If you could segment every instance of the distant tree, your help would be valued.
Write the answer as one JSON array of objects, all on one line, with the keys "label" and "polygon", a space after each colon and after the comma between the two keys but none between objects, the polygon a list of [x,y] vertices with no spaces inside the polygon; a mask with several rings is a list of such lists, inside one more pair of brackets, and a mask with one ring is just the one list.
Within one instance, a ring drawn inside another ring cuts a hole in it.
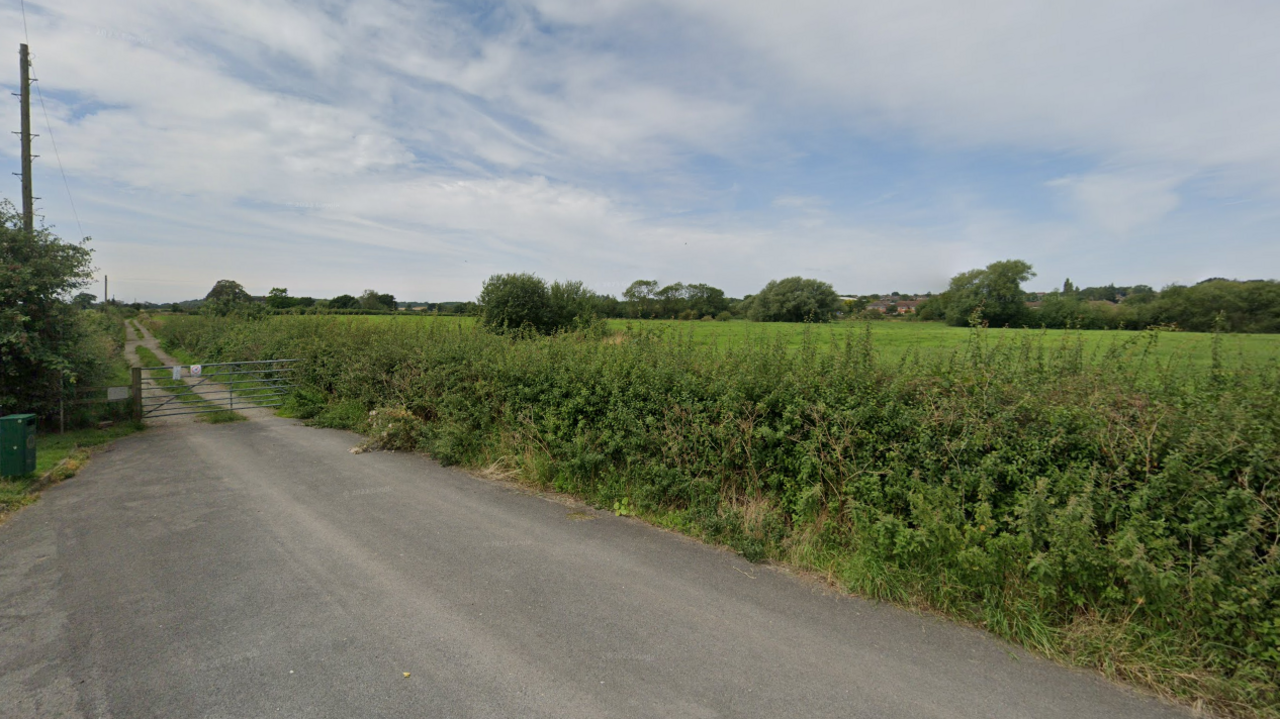
[{"label": "distant tree", "polygon": [[96,295],[84,292],[76,294],[72,301],[73,305],[80,309],[89,309],[97,300]]},{"label": "distant tree", "polygon": [[1134,308],[1150,324],[1174,324],[1183,329],[1206,332],[1220,328],[1232,332],[1254,332],[1271,333],[1280,332],[1280,282],[1258,280],[1244,282],[1214,278],[1191,286],[1171,285],[1163,288],[1156,299],[1146,303],[1137,303]]},{"label": "distant tree", "polygon": [[1124,293],[1124,288],[1117,288],[1113,283],[1106,286],[1083,288],[1076,288],[1075,293],[1080,299],[1087,300],[1117,302]]},{"label": "distant tree", "polygon": [[328,303],[328,308],[338,310],[355,309],[359,307],[359,300],[351,295],[347,294],[343,294],[330,299]]},{"label": "distant tree", "polygon": [[200,310],[207,314],[222,316],[242,308],[251,302],[252,298],[239,283],[232,280],[223,279],[217,281],[205,298]]},{"label": "distant tree", "polygon": [[839,298],[830,284],[813,279],[808,279],[797,276],[769,282],[764,289],[745,303],[748,318],[757,321],[779,321],[796,322],[807,321],[824,322],[832,320],[839,305]]},{"label": "distant tree", "polygon": [[945,316],[950,325],[965,326],[975,311],[979,312],[982,320],[994,326],[1015,325],[1028,317],[1023,291],[1020,285],[1035,275],[1030,264],[1021,260],[1007,260],[992,263],[983,269],[975,269],[954,276],[945,295]]},{"label": "distant tree", "polygon": [[316,303],[316,299],[309,297],[301,297],[295,299],[296,306],[303,307],[313,307]]},{"label": "distant tree", "polygon": [[1074,286],[1069,278],[1064,280],[1062,290],[1062,294],[1067,295],[1074,294],[1078,289]]},{"label": "distant tree", "polygon": [[941,296],[932,296],[926,298],[916,309],[916,319],[923,321],[933,321],[946,319],[946,312],[945,299]]},{"label": "distant tree", "polygon": [[492,332],[507,333],[520,331],[546,333],[553,327],[550,293],[547,283],[535,275],[527,273],[493,274],[483,285],[477,303],[480,309],[481,324]]},{"label": "distant tree", "polygon": [[369,310],[395,310],[397,306],[394,296],[390,294],[381,294],[371,289],[364,291],[357,302],[359,308]]},{"label": "distant tree", "polygon": [[704,284],[690,284],[685,287],[685,297],[688,309],[692,310],[700,316],[714,316],[727,310],[729,306],[729,302],[723,290]]},{"label": "distant tree", "polygon": [[1127,289],[1122,299],[1128,305],[1133,305],[1149,303],[1158,297],[1158,293],[1149,286],[1145,285],[1135,285]]},{"label": "distant tree", "polygon": [[266,301],[267,305],[275,309],[286,309],[295,306],[297,303],[296,299],[289,297],[286,288],[272,288],[269,292]]},{"label": "distant tree", "polygon": [[251,302],[251,297],[237,281],[223,279],[216,282],[205,298],[205,302]]},{"label": "distant tree", "polygon": [[621,317],[625,316],[625,305],[616,298],[610,295],[595,295],[595,312],[600,318]]},{"label": "distant tree", "polygon": [[650,317],[655,314],[656,308],[654,299],[660,284],[655,280],[636,280],[623,293],[624,299],[630,303],[630,312],[632,317]]}]

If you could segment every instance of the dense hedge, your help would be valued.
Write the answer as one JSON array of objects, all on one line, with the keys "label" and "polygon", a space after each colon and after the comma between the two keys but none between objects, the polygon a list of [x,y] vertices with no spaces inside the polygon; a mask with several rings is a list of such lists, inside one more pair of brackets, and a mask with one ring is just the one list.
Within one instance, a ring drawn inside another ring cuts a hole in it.
[{"label": "dense hedge", "polygon": [[363,430],[385,446],[425,450],[444,462],[486,467],[498,462],[523,477],[609,505],[622,499],[657,521],[729,544],[751,559],[776,558],[818,568],[858,593],[945,610],[1025,644],[1235,713],[1276,716],[1280,658],[1280,409],[1277,367],[1160,366],[1143,351],[1160,336],[1151,331],[1093,356],[1078,342],[1046,344],[1029,332],[1024,341],[992,346],[978,329],[964,353],[880,364],[868,334],[853,331],[844,345],[787,351],[780,343],[703,348],[683,338],[636,331],[607,338],[574,336],[511,340],[449,323],[370,323],[347,318],[275,317],[252,322],[189,316],[169,319],[163,337],[209,360],[303,357],[299,410],[323,424]]}]

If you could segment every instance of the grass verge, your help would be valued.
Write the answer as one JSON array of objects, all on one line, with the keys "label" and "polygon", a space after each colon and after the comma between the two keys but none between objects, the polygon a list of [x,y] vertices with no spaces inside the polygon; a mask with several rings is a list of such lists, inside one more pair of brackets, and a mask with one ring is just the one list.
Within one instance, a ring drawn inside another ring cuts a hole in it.
[{"label": "grass verge", "polygon": [[87,429],[70,431],[63,434],[37,434],[37,456],[36,471],[28,475],[0,479],[0,522],[4,521],[12,512],[37,500],[40,491],[77,473],[94,449],[143,429],[139,424],[129,422],[116,424],[104,429]]}]

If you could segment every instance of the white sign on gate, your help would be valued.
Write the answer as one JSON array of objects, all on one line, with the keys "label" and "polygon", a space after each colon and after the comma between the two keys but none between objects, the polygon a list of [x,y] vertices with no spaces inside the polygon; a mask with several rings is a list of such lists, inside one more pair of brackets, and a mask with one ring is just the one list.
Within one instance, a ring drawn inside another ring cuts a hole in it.
[{"label": "white sign on gate", "polygon": [[190,372],[191,376],[196,377],[201,376],[202,369],[202,365],[190,365]]},{"label": "white sign on gate", "polygon": [[107,387],[107,397],[108,401],[118,401],[127,400],[129,397],[129,387],[122,386],[120,387]]},{"label": "white sign on gate", "polygon": [[181,380],[181,373],[182,369],[181,366],[174,366],[172,369],[172,379],[176,381],[177,380]]}]

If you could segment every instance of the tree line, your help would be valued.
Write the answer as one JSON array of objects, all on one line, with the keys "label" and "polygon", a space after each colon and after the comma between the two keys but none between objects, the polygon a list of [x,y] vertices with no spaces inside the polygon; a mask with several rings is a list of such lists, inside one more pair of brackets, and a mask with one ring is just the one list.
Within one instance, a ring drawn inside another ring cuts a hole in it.
[{"label": "tree line", "polygon": [[1021,285],[1036,275],[1031,264],[1021,260],[1004,260],[954,276],[946,291],[922,303],[916,312],[919,320],[941,320],[960,327],[976,321],[993,326],[1098,329],[1143,329],[1154,326],[1166,326],[1188,331],[1206,332],[1215,330],[1244,333],[1280,333],[1280,282],[1273,280],[1233,280],[1214,277],[1190,286],[1171,284],[1158,291],[1146,285],[1078,288],[1067,278],[1061,289],[1042,294],[1028,294]]},{"label": "tree line", "polygon": [[[1031,263],[1011,258],[955,275],[944,292],[928,296],[905,319],[965,326],[976,322],[997,327],[1111,329],[1165,326],[1191,331],[1280,332],[1280,283],[1270,280],[1243,281],[1213,278],[1191,286],[1172,284],[1158,291],[1146,285],[1077,287],[1068,278],[1059,289],[1046,293],[1030,293],[1022,286],[1036,275]],[[736,299],[709,284],[676,282],[664,285],[651,279],[633,281],[619,298],[591,290],[579,281],[546,281],[530,273],[495,274],[485,281],[477,301],[427,305],[428,310],[477,315],[485,326],[500,331],[522,329],[543,334],[589,327],[593,319],[749,320],[763,322],[828,322],[840,319],[884,319],[886,314],[867,306],[882,296],[872,295],[842,299],[828,282],[796,276],[770,282],[757,293]],[[254,304],[277,311],[382,312],[400,309],[394,295],[367,290],[359,296],[344,294],[327,300],[289,296],[286,288],[273,288],[259,304],[235,281],[221,279],[204,299],[201,312],[217,314],[254,310]],[[907,295],[896,293],[883,299],[893,311],[895,297]]]},{"label": "tree line", "polygon": [[826,322],[838,318],[842,305],[839,297],[830,284],[817,280],[795,277],[770,282],[759,293],[739,299],[727,297],[723,290],[704,284],[686,284],[679,282],[664,286],[654,280],[636,280],[624,291],[622,300],[594,292],[578,281],[555,281],[550,283],[530,273],[493,274],[484,284],[476,303],[476,311],[484,326],[499,332],[530,331],[544,334],[591,327],[592,321],[609,318],[707,320],[723,321],[739,317],[757,321]]},{"label": "tree line", "polygon": [[[294,297],[289,295],[287,288],[273,287],[262,301],[262,305],[273,310],[307,309],[342,310],[395,311],[398,307],[396,299],[392,294],[366,290],[359,297],[343,294],[327,300],[308,297]],[[200,310],[206,314],[225,315],[235,311],[251,310],[257,303],[241,284],[233,280],[218,280],[200,304]]]}]

